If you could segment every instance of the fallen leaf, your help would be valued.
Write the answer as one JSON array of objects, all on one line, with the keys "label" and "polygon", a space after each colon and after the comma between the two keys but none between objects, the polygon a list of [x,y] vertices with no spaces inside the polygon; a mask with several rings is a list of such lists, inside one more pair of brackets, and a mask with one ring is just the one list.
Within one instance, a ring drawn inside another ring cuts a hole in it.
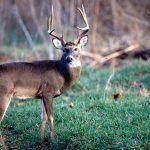
[{"label": "fallen leaf", "polygon": [[66,101],[70,100],[69,99],[69,97],[67,96],[62,96],[62,99]]},{"label": "fallen leaf", "polygon": [[116,100],[119,99],[123,98],[124,96],[123,92],[116,92],[118,93],[114,93],[112,96],[112,98]]},{"label": "fallen leaf", "polygon": [[41,150],[41,144],[40,143],[36,143],[35,148],[35,150]]},{"label": "fallen leaf", "polygon": [[139,92],[138,91],[137,96],[148,96],[149,94],[147,90],[144,86],[145,85],[141,86]]},{"label": "fallen leaf", "polygon": [[67,148],[68,149],[77,149],[79,145],[79,141],[76,140],[78,139],[73,139],[73,141],[72,139],[70,143],[68,143]]},{"label": "fallen leaf", "polygon": [[139,88],[139,90],[137,94],[137,96],[148,96],[149,95],[148,91],[145,87],[143,83],[139,82],[136,82],[136,81],[130,84],[132,85],[130,86],[134,87]]},{"label": "fallen leaf", "polygon": [[135,81],[131,83],[131,87],[138,87],[142,84],[140,83]]},{"label": "fallen leaf", "polygon": [[72,107],[74,106],[72,102],[67,103],[65,106],[61,107],[63,108],[68,108],[66,109],[70,108],[74,108]]},{"label": "fallen leaf", "polygon": [[73,108],[73,103],[71,102],[67,104],[68,109],[69,108]]},{"label": "fallen leaf", "polygon": [[14,130],[15,127],[12,125],[8,125],[6,126],[4,125],[2,126],[3,130]]},{"label": "fallen leaf", "polygon": [[25,104],[22,102],[17,102],[16,105],[18,107],[23,106]]},{"label": "fallen leaf", "polygon": [[67,148],[72,149],[74,149],[78,147],[79,143],[75,141],[73,142],[68,144]]},{"label": "fallen leaf", "polygon": [[40,128],[40,126],[37,122],[36,124],[36,127],[39,128]]}]

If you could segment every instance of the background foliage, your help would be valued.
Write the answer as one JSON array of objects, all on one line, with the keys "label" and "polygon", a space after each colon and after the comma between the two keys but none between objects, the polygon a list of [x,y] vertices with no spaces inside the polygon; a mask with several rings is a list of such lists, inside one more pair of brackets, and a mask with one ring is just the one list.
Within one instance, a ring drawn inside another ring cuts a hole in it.
[{"label": "background foliage", "polygon": [[[11,46],[11,52],[15,52],[12,57],[33,59],[53,58],[57,53],[52,49],[51,42],[47,33],[47,19],[50,14],[51,8],[52,3],[54,7],[55,21],[55,28],[60,35],[62,31],[64,31],[66,40],[75,39],[78,33],[75,28],[77,25],[82,26],[84,25],[78,12],[76,8],[80,7],[83,2],[87,14],[90,26],[88,50],[93,53],[103,54],[108,53],[117,49],[124,48],[130,45],[137,43],[143,48],[150,49],[150,36],[149,38],[150,30],[150,0],[123,0],[106,0],[72,0],[68,1],[64,0],[21,0],[10,0],[8,1],[4,0],[0,0],[0,43],[1,51],[4,51],[5,54],[8,50],[3,47],[6,46]],[[30,55],[33,51],[34,55]]]}]

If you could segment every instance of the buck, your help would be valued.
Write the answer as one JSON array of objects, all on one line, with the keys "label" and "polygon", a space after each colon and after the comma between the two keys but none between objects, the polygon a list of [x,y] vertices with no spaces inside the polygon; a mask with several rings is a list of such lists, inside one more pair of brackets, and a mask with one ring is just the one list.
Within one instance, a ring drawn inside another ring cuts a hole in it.
[{"label": "buck", "polygon": [[[62,55],[60,60],[46,60],[30,62],[16,62],[4,64],[0,64],[0,124],[2,120],[8,107],[12,97],[23,98],[36,98],[41,99],[41,111],[42,121],[40,129],[40,138],[42,142],[44,138],[44,132],[47,119],[49,123],[50,133],[51,140],[54,140],[53,112],[52,103],[53,105],[53,98],[60,95],[72,85],[79,77],[81,69],[81,52],[82,48],[86,45],[88,41],[88,36],[85,34],[89,31],[89,27],[86,15],[82,4],[82,9],[78,9],[86,25],[87,26],[82,28],[78,27],[77,28],[82,31],[74,42],[65,42],[63,35],[59,36],[54,32],[53,25],[53,7],[52,10],[51,17],[49,17],[48,22],[48,32],[53,38],[52,42],[56,48],[62,50]],[[3,146],[3,150],[5,148],[3,139],[1,134],[0,137],[0,141]]]}]

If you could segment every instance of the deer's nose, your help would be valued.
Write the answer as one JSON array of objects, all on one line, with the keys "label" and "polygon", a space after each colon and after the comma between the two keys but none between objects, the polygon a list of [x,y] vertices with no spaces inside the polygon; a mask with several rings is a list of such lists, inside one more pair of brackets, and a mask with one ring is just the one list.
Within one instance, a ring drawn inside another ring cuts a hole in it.
[{"label": "deer's nose", "polygon": [[73,60],[72,56],[67,56],[66,59],[67,62],[69,63],[73,61]]}]

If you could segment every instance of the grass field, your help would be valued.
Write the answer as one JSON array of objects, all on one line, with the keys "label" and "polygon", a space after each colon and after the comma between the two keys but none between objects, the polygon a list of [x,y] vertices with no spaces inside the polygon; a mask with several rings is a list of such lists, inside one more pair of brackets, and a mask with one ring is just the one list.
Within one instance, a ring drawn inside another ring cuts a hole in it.
[{"label": "grass field", "polygon": [[[114,76],[111,71],[105,68],[98,70],[91,69],[86,67],[82,70],[81,76],[77,83],[68,91],[54,101],[54,119],[56,135],[53,145],[50,144],[49,129],[47,124],[46,133],[46,137],[44,142],[41,146],[38,142],[40,121],[40,104],[39,100],[17,101],[12,101],[6,114],[1,127],[2,133],[5,137],[6,143],[10,149],[42,149],[44,150],[49,149],[60,150],[67,149],[94,150],[98,149],[102,150],[109,149],[115,150],[122,149],[139,149],[146,150],[150,149],[150,96],[137,96],[139,89],[130,85],[133,81],[142,82],[147,90],[150,91],[150,63],[146,62],[138,61],[114,71]],[[122,96],[115,100],[112,96],[118,92],[122,92]],[[71,102],[73,103],[73,108],[68,108],[64,107]],[[107,82],[110,76],[111,78],[109,85]]]}]

